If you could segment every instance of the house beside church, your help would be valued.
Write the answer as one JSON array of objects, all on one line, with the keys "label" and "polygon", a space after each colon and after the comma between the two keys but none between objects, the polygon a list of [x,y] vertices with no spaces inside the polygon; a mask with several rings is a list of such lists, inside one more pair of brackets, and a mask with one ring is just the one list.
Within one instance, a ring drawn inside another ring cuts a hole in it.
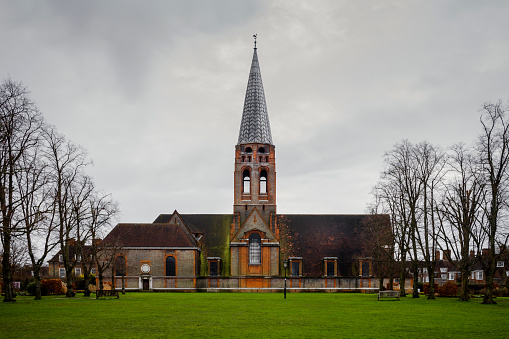
[{"label": "house beside church", "polygon": [[[285,281],[283,277],[288,276],[288,287],[297,290],[326,290],[330,291],[378,288],[371,260],[363,257],[360,235],[367,215],[278,214],[276,200],[276,148],[273,142],[259,63],[255,45],[247,87],[238,140],[235,147],[234,170],[233,214],[180,214],[176,210],[172,213],[159,215],[150,223],[120,223],[102,240],[104,244],[118,249],[113,272],[105,273],[105,282],[111,281],[112,274],[116,288],[121,286],[123,280],[127,290],[183,290],[187,291],[217,289],[245,291],[275,291],[283,288]],[[389,216],[380,216],[389,228]]]}]

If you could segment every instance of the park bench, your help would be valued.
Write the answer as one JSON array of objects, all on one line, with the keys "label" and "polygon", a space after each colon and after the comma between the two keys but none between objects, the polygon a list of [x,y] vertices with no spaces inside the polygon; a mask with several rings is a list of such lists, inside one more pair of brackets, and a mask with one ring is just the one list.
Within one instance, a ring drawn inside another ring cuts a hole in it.
[{"label": "park bench", "polygon": [[119,294],[118,291],[114,290],[97,290],[96,292],[96,296],[97,298],[106,297],[116,297],[117,299],[119,298]]},{"label": "park bench", "polygon": [[379,291],[378,296],[378,300],[380,300],[383,298],[395,298],[398,300],[400,300],[400,291],[388,290],[384,290],[386,291]]}]

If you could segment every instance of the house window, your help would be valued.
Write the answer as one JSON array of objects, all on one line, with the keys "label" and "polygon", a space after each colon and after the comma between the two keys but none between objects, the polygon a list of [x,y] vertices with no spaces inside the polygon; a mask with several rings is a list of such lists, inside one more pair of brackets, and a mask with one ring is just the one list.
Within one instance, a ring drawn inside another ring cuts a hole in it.
[{"label": "house window", "polygon": [[442,280],[447,280],[447,274],[442,274],[441,277]]},{"label": "house window", "polygon": [[504,262],[502,261],[497,261],[497,265],[495,266],[500,267],[504,267]]},{"label": "house window", "polygon": [[483,271],[477,271],[476,274],[477,272],[476,276],[477,274],[476,280],[483,280]]},{"label": "house window", "polygon": [[334,272],[334,267],[335,262],[331,261],[327,261],[326,272],[327,277],[333,277],[335,275]]},{"label": "house window", "polygon": [[455,274],[450,272],[449,275],[449,279],[447,280],[453,281],[455,278]]},{"label": "house window", "polygon": [[249,237],[249,264],[261,264],[261,238],[259,234],[257,233],[252,233]]},{"label": "house window", "polygon": [[475,272],[471,272],[471,279],[474,280],[475,278]]},{"label": "house window", "polygon": [[260,194],[267,194],[267,172],[266,170],[262,170],[260,173]]},{"label": "house window", "polygon": [[429,283],[429,275],[426,275],[424,278],[424,282],[427,283]]},{"label": "house window", "polygon": [[63,255],[61,254],[60,253],[58,258],[60,259],[58,259],[61,263],[63,260]]},{"label": "house window", "polygon": [[250,193],[251,182],[250,177],[250,173],[247,169],[243,171],[243,193],[248,194]]},{"label": "house window", "polygon": [[59,277],[61,278],[65,278],[66,274],[65,273],[65,268],[59,268]]},{"label": "house window", "polygon": [[78,255],[77,257],[77,261],[80,262],[81,260],[81,255]]},{"label": "house window", "polygon": [[440,268],[440,272],[445,273],[448,271],[448,268]]},{"label": "house window", "polygon": [[175,276],[176,274],[176,270],[175,257],[173,256],[170,256],[166,257],[166,276]]},{"label": "house window", "polygon": [[91,274],[95,274],[94,275],[96,274],[96,269],[95,268],[91,268]]},{"label": "house window", "polygon": [[423,273],[427,274],[425,273],[427,273],[427,268],[423,268]]},{"label": "house window", "polygon": [[291,276],[297,277],[295,276],[300,276],[300,262],[296,261],[292,261],[291,264]]},{"label": "house window", "polygon": [[117,256],[114,263],[115,273],[116,276],[121,276],[125,275],[125,257],[123,256]]},{"label": "house window", "polygon": [[81,274],[81,268],[77,268],[79,267],[75,268],[75,276],[80,276]]}]

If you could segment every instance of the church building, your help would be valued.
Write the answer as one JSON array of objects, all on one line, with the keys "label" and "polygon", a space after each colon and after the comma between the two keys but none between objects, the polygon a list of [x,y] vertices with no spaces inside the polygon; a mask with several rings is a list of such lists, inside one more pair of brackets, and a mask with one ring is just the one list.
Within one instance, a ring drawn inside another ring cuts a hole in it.
[{"label": "church building", "polygon": [[248,81],[238,139],[235,149],[234,162],[233,214],[181,214],[177,212],[157,216],[153,222],[144,224],[120,223],[103,240],[104,244],[117,249],[117,256],[111,272],[105,275],[105,281],[110,281],[113,275],[116,288],[120,288],[122,278],[127,290],[180,290],[185,291],[208,290],[269,291],[283,289],[285,274],[289,278],[288,287],[297,290],[330,290],[378,288],[377,279],[372,279],[373,271],[371,260],[363,257],[363,252],[359,237],[367,215],[354,215],[278,214],[276,200],[276,148],[273,142],[256,46],[256,41]]}]

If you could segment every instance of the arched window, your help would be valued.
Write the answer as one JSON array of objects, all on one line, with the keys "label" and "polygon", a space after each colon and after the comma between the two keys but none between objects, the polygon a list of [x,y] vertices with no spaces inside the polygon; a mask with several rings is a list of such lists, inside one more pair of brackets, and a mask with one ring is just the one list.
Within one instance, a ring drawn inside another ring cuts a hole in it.
[{"label": "arched window", "polygon": [[249,237],[249,264],[261,264],[261,238],[259,234],[257,233],[252,233]]},{"label": "arched window", "polygon": [[246,147],[245,152],[248,153],[252,153],[252,148],[250,147]]},{"label": "arched window", "polygon": [[267,172],[266,170],[262,170],[260,173],[260,194],[267,194]]},{"label": "arched window", "polygon": [[126,266],[125,261],[125,257],[123,256],[117,256],[115,259],[114,265],[115,267],[115,276],[121,276],[125,275],[125,270]]},{"label": "arched window", "polygon": [[241,162],[245,162],[245,156],[241,156]]},{"label": "arched window", "polygon": [[248,171],[247,169],[243,171],[243,193],[245,194],[249,194],[250,192],[251,185],[250,174],[249,169]]},{"label": "arched window", "polygon": [[166,257],[166,276],[175,276],[176,274],[176,268],[175,261],[175,257],[171,256],[167,256],[169,257]]},{"label": "arched window", "polygon": [[258,153],[265,153],[265,148],[264,147],[260,147],[258,150]]}]

